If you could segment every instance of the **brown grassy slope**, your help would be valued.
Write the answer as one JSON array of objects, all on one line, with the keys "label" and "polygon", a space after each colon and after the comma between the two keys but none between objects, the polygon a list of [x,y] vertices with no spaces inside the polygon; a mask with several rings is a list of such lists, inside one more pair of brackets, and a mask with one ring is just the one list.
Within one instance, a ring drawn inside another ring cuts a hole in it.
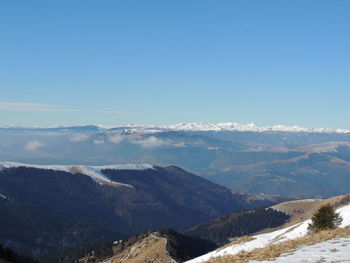
[{"label": "brown grassy slope", "polygon": [[137,242],[130,247],[118,254],[110,258],[105,260],[101,263],[157,263],[172,263],[171,259],[170,259],[165,247],[166,245],[166,239],[158,237],[152,234],[151,234]]},{"label": "brown grassy slope", "polygon": [[304,221],[312,217],[313,214],[317,211],[320,206],[328,203],[332,205],[333,207],[338,208],[342,206],[350,203],[350,194],[342,195],[327,199],[319,199],[299,201],[291,201],[282,203],[272,206],[273,208],[291,215],[292,217],[289,223],[282,226],[284,227],[293,225]]},{"label": "brown grassy slope", "polygon": [[251,260],[261,261],[264,260],[270,260],[276,258],[285,253],[291,252],[295,250],[301,246],[307,246],[311,245],[331,239],[338,237],[350,237],[350,226],[345,228],[339,228],[334,230],[330,230],[324,231],[314,234],[307,235],[298,239],[290,240],[276,244],[270,245],[263,248],[259,248],[249,252],[242,252],[235,255],[229,256],[225,256],[211,259],[206,262],[209,263],[246,263]]}]

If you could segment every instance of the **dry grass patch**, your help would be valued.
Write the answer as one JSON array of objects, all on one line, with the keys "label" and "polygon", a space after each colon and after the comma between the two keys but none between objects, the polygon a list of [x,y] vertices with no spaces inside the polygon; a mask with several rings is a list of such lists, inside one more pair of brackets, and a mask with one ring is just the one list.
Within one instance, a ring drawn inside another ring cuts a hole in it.
[{"label": "dry grass patch", "polygon": [[170,259],[166,250],[166,238],[159,238],[153,235],[148,235],[150,236],[144,238],[125,250],[118,254],[113,256],[113,257],[105,260],[100,263],[161,263],[172,263]]},{"label": "dry grass patch", "polygon": [[272,206],[272,208],[276,209],[282,212],[284,212],[292,216],[291,220],[286,224],[277,228],[269,229],[258,232],[257,234],[270,232],[279,229],[294,225],[312,217],[312,216],[319,208],[321,206],[328,203],[332,205],[334,208],[338,208],[350,203],[350,194],[346,194],[335,197],[327,199],[321,199],[294,201],[290,201],[282,203]]},{"label": "dry grass patch", "polygon": [[295,250],[301,246],[309,246],[321,242],[332,239],[336,237],[350,237],[350,226],[345,228],[340,228],[333,230],[322,231],[318,233],[314,234],[307,235],[303,237],[292,240],[290,240],[276,244],[273,244],[263,248],[258,248],[249,252],[242,252],[235,255],[229,256],[231,255],[211,259],[206,262],[211,263],[246,263],[250,260],[254,260],[259,261],[268,260],[276,258],[285,253],[291,252]]}]

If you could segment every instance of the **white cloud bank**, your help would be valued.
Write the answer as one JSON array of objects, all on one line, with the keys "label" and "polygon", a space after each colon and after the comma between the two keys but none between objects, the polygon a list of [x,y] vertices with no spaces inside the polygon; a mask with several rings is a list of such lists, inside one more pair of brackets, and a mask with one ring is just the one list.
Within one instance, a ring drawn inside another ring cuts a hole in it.
[{"label": "white cloud bank", "polygon": [[36,140],[31,140],[33,141],[29,141],[25,146],[25,149],[29,151],[34,151],[44,146],[44,144]]},{"label": "white cloud bank", "polygon": [[150,149],[159,147],[173,145],[169,141],[157,138],[154,136],[144,137],[140,135],[136,134],[128,135],[117,134],[113,134],[113,135],[108,136],[108,141],[115,144],[118,144],[124,141],[126,141],[133,144],[138,145],[143,148]]},{"label": "white cloud bank", "polygon": [[123,136],[119,134],[114,134],[116,135],[112,135],[108,137],[108,141],[112,142],[113,143],[118,144],[122,142],[126,136]]},{"label": "white cloud bank", "polygon": [[69,138],[69,141],[74,142],[79,142],[86,141],[88,138],[88,136],[84,134],[74,134],[73,136]]},{"label": "white cloud bank", "polygon": [[105,142],[106,141],[97,139],[92,142],[96,145],[101,145],[105,143]]},{"label": "white cloud bank", "polygon": [[131,143],[139,145],[143,148],[152,149],[150,148],[155,148],[163,146],[165,146],[169,145],[169,142],[165,141],[166,140],[159,139],[154,136],[151,136],[144,139],[130,140]]}]

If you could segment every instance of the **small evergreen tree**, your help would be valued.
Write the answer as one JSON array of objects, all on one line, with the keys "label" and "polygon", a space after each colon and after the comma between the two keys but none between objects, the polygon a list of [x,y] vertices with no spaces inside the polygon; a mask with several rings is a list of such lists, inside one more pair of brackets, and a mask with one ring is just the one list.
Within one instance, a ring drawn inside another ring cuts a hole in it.
[{"label": "small evergreen tree", "polygon": [[343,219],[341,218],[340,214],[335,212],[334,208],[329,204],[328,204],[321,206],[318,210],[312,217],[312,223],[308,225],[308,230],[312,232],[318,232],[324,230],[334,229],[338,227],[341,223]]}]

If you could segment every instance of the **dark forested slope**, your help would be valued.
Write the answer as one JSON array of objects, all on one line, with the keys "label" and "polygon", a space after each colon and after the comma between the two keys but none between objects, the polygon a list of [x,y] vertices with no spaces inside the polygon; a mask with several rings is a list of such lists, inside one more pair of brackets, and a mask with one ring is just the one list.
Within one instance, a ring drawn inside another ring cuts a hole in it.
[{"label": "dark forested slope", "polygon": [[0,244],[0,263],[37,263],[37,262],[30,258],[19,254],[15,252],[11,249],[3,247],[4,246]]},{"label": "dark forested slope", "polygon": [[230,238],[251,234],[267,228],[277,227],[285,223],[291,216],[288,215],[270,208],[267,209],[263,208],[234,212],[228,214],[201,224],[190,229],[185,232],[186,234],[196,236],[213,241],[219,245],[222,245],[228,242]]},{"label": "dark forested slope", "polygon": [[107,170],[101,171],[113,181],[129,184],[131,187],[97,183],[87,176],[82,174],[75,174],[59,171],[26,167],[0,169],[0,241],[9,246],[30,254],[38,254],[60,248],[89,243],[101,242],[105,240],[119,240],[141,232],[167,227],[171,227],[182,230],[232,211],[263,205],[262,201],[252,201],[243,195],[233,194],[229,190],[176,167],[147,169],[143,170]]}]

